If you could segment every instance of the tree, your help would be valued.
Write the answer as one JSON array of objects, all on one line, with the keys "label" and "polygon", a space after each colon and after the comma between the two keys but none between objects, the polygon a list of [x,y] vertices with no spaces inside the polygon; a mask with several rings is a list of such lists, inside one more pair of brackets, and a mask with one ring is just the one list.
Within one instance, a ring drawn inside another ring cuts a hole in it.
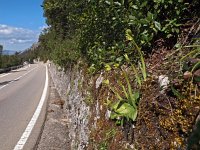
[{"label": "tree", "polygon": [[121,64],[125,61],[123,57],[124,54],[128,54],[133,62],[137,62],[134,47],[127,39],[126,31],[130,30],[133,35],[134,40],[144,53],[149,53],[158,39],[166,39],[167,47],[170,48],[176,43],[176,40],[180,32],[181,26],[187,19],[185,18],[192,18],[195,16],[199,16],[198,5],[199,7],[199,0],[185,1],[181,0],[136,0],[59,0],[44,0],[42,6],[44,10],[44,17],[46,17],[46,22],[49,28],[41,34],[39,40],[39,46],[37,49],[41,52],[37,55],[45,59],[51,59],[60,65],[65,65],[66,62],[72,58],[77,59],[78,54],[87,61],[89,65],[94,66],[97,68],[101,68],[108,63],[117,63]]},{"label": "tree", "polygon": [[3,49],[3,45],[0,45],[0,56],[2,53]]},{"label": "tree", "polygon": [[1,57],[3,49],[3,45],[0,45],[0,69],[2,65],[2,58]]}]

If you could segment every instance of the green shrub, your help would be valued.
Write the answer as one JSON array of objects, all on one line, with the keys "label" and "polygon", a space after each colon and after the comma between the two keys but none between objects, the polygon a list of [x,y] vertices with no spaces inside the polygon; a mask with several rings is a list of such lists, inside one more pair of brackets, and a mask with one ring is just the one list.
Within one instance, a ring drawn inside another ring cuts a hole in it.
[{"label": "green shrub", "polygon": [[[134,39],[143,52],[149,52],[156,40],[162,38],[171,42],[171,46],[176,43],[176,40],[180,31],[180,26],[188,20],[196,15],[198,16],[198,10],[199,0],[188,1],[190,0],[77,0],[73,1],[67,0],[45,0],[43,4],[44,14],[47,19],[47,23],[49,26],[49,30],[45,33],[47,36],[46,40],[49,45],[43,42],[40,42],[45,46],[42,46],[44,51],[48,51],[47,53],[43,52],[42,54],[49,56],[50,55],[49,51],[54,53],[51,53],[52,58],[57,60],[54,62],[64,65],[67,61],[68,58],[70,63],[72,57],[74,61],[77,57],[73,54],[80,53],[82,58],[83,58],[92,66],[93,70],[99,69],[110,63],[124,64],[125,60],[122,55],[127,54],[132,62],[137,59],[138,55],[135,55],[134,45],[127,40],[125,33],[127,29],[131,30]],[[76,33],[79,33],[79,39],[74,42],[76,49],[76,53],[65,44],[64,43],[68,43],[74,37]],[[60,44],[56,49],[54,46]],[[57,56],[62,60],[58,60]],[[71,50],[66,50],[67,47]],[[52,40],[52,36],[54,36]]]},{"label": "green shrub", "polygon": [[[117,62],[121,60],[121,56],[125,53],[129,55],[134,56],[134,51],[125,37],[125,32],[128,28],[132,31],[135,41],[142,50],[143,51],[147,51],[151,48],[152,44],[156,39],[161,38],[170,39],[175,43],[177,37],[180,31],[180,27],[183,22],[182,19],[189,16],[185,15],[190,4],[182,0],[131,0],[133,1],[127,0],[122,1],[116,0],[104,0],[94,1],[90,0],[88,4],[87,8],[83,16],[84,19],[82,29],[81,39],[79,44],[81,49],[82,54],[87,57],[88,62],[97,68],[101,68],[103,66],[107,63],[113,62]],[[136,58],[131,58],[132,61]]]}]

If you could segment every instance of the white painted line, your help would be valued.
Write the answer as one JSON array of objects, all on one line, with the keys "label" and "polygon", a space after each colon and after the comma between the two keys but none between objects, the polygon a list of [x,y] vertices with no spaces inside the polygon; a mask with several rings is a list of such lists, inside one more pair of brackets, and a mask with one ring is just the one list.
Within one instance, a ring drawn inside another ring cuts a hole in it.
[{"label": "white painted line", "polygon": [[10,74],[12,73],[6,73],[8,74],[1,75],[0,78],[1,78]]},{"label": "white painted line", "polygon": [[[26,70],[28,67],[27,66],[14,70],[14,71],[21,71],[21,70]],[[7,73],[0,76],[0,78],[4,77],[12,73]],[[13,70],[12,70],[13,71]]]},{"label": "white painted line", "polygon": [[[14,70],[14,71],[21,71],[21,70],[25,70],[27,67],[19,68],[19,69]],[[0,76],[0,78],[4,77],[12,73],[7,73]],[[12,70],[13,71],[13,70]]]},{"label": "white painted line", "polygon": [[47,95],[48,85],[48,69],[46,65],[46,79],[45,84],[41,98],[39,103],[35,111],[33,116],[25,130],[20,139],[16,145],[14,149],[15,150],[22,150],[28,139],[36,122],[39,116],[43,106],[45,100]]},{"label": "white painted line", "polygon": [[24,74],[15,79],[0,87],[0,90],[12,83],[18,80],[26,75],[38,67],[38,66],[30,70]]},{"label": "white painted line", "polygon": [[14,70],[11,71],[18,71],[25,70],[29,67],[26,66],[24,66],[18,69]]}]

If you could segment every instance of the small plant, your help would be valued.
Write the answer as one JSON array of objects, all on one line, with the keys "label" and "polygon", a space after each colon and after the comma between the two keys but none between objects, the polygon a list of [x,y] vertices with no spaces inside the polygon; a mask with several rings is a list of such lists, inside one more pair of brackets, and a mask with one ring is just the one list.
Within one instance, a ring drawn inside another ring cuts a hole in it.
[{"label": "small plant", "polygon": [[185,60],[186,58],[190,57],[194,57],[194,58],[198,56],[199,54],[200,56],[200,45],[188,45],[190,46],[185,46],[185,48],[196,48],[194,49],[190,52],[184,56],[180,59],[181,62]]},{"label": "small plant", "polygon": [[[135,75],[136,80],[139,85],[140,87],[142,83],[141,84],[141,79],[137,70],[134,64],[131,63],[131,66],[133,71]],[[125,56],[127,62],[130,63],[130,59],[129,59],[127,54],[123,55]]]},{"label": "small plant", "polygon": [[116,135],[116,131],[113,127],[112,129],[108,130],[106,133],[105,137],[101,143],[99,145],[98,149],[101,150],[107,150],[108,148],[108,144],[109,140],[110,140]]},{"label": "small plant", "polygon": [[[143,78],[143,79],[145,82],[147,77],[146,66],[145,62],[142,52],[140,47],[139,49],[139,47],[136,43],[133,37],[132,33],[130,29],[127,29],[126,32],[126,41],[127,39],[130,43],[131,41],[131,43],[137,51],[139,55],[140,59],[139,63],[139,67],[141,71]],[[135,74],[135,76],[139,85],[140,87],[141,85],[141,77],[140,79],[139,74],[134,64],[132,63],[131,62],[127,54],[124,55],[127,62],[130,63],[133,70]]]},{"label": "small plant", "polygon": [[179,99],[181,99],[186,98],[176,89],[175,88],[175,87],[171,85],[171,88],[172,92],[174,95],[175,96]]},{"label": "small plant", "polygon": [[[195,42],[191,45],[184,46],[179,48],[192,48],[190,52],[187,53],[187,54],[180,58],[181,69],[184,73],[183,78],[184,80],[188,81],[189,85],[190,91],[192,91],[191,89],[194,85],[195,82],[196,83],[200,82],[199,72],[197,75],[195,75],[197,70],[198,73],[198,69],[200,69],[200,61],[198,57],[199,57],[200,53],[200,45],[198,45],[199,43],[199,38],[197,38]],[[172,84],[171,86],[171,90],[174,96],[175,96],[179,99],[183,99],[187,96],[183,94],[182,94],[180,90],[177,90]],[[195,90],[197,87],[197,85],[195,85]],[[196,89],[195,92],[196,94]],[[194,83],[193,82],[194,80]],[[190,94],[191,96],[191,93]]]},{"label": "small plant", "polygon": [[[109,80],[105,80],[104,82],[115,95],[117,99],[117,102],[115,103],[108,102],[108,105],[110,105],[110,109],[112,110],[110,117],[111,119],[115,119],[117,120],[116,123],[122,125],[124,124],[125,119],[128,120],[135,121],[137,117],[137,107],[139,100],[140,96],[139,91],[135,91],[133,92],[129,79],[126,72],[122,70],[123,75],[125,79],[126,83],[128,89],[125,88],[127,87],[123,85],[121,81],[118,81],[118,83],[122,90],[125,97],[120,96],[120,95],[115,88],[111,87],[110,83],[109,85]],[[124,56],[126,61],[130,64],[133,71],[134,72],[137,83],[139,85],[139,89],[141,86],[143,81],[146,81],[147,76],[146,67],[143,55],[141,50],[136,43],[133,38],[131,30],[127,29],[129,30],[126,30],[126,40],[130,42],[134,47],[138,53],[140,58],[139,65],[138,69],[137,67],[133,64],[126,53]],[[108,64],[106,67],[105,65],[105,70],[107,71],[111,70],[111,68]],[[140,73],[141,71],[142,76],[141,78]]]},{"label": "small plant", "polygon": [[[192,75],[196,70],[200,69],[200,60],[198,59],[200,54],[200,45],[198,44],[199,42],[199,37],[196,42],[192,45],[185,46],[185,48],[192,48],[192,50],[187,54],[180,59],[180,63],[185,65],[183,65],[183,70],[185,71],[189,71]],[[183,62],[188,58],[189,58],[193,61],[189,63],[187,63]],[[198,82],[200,81],[199,76],[198,77],[194,77],[194,80]],[[192,79],[193,81],[193,78]]]},{"label": "small plant", "polygon": [[122,125],[123,125],[125,119],[133,121],[135,121],[137,116],[137,106],[140,96],[138,91],[133,92],[128,78],[126,72],[123,72],[123,74],[126,80],[126,82],[128,86],[128,91],[125,87],[120,81],[118,82],[123,91],[125,98],[122,98],[118,92],[109,84],[109,80],[105,80],[104,82],[115,95],[117,98],[118,99],[116,103],[111,104],[111,102],[109,102],[110,107],[112,112],[111,113],[110,117],[111,119],[115,119],[117,120],[116,123]]}]

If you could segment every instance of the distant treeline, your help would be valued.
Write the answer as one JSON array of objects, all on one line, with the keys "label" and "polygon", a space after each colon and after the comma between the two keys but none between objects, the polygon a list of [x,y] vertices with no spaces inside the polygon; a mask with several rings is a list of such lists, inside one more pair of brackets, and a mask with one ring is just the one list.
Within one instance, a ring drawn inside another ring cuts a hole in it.
[{"label": "distant treeline", "polygon": [[0,68],[6,68],[19,65],[22,64],[22,59],[19,54],[20,54],[19,52],[15,52],[15,53],[14,55],[10,55],[10,53],[8,54],[4,53],[3,49],[3,45],[0,45]]},{"label": "distant treeline", "polygon": [[18,55],[14,54],[16,55],[1,55],[0,58],[0,68],[6,68],[14,66],[21,65],[22,63],[22,58]]},{"label": "distant treeline", "polygon": [[34,43],[31,47],[26,50],[22,52],[17,52],[17,51],[13,53],[13,52],[11,53],[10,51],[4,52],[3,47],[4,46],[0,45],[0,68],[9,68],[9,67],[21,65],[26,61],[30,63],[33,63],[33,60],[38,57],[37,50],[38,50],[37,48],[38,44],[36,42],[36,44]]},{"label": "distant treeline", "polygon": [[2,53],[2,55],[13,55],[17,52],[18,53],[20,52],[9,50],[3,50]]}]

